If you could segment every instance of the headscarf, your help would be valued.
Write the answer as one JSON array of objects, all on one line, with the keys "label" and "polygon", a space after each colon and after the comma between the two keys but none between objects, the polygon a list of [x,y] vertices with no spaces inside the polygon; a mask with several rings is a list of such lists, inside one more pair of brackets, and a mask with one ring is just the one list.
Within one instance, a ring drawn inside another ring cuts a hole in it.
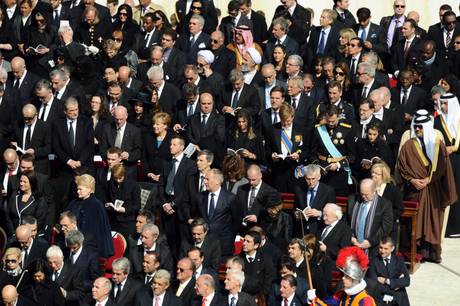
[{"label": "headscarf", "polygon": [[[423,141],[424,145],[425,145],[426,153],[431,162],[433,162],[434,158],[435,144],[436,140],[436,136],[433,125],[434,121],[432,116],[420,116],[415,118],[411,124],[411,138],[416,138],[419,143]],[[419,139],[416,135],[414,125],[423,125],[423,140]]]},{"label": "headscarf", "polygon": [[241,33],[244,41],[244,44],[239,45],[239,43],[237,46],[239,50],[241,55],[245,54],[248,48],[253,47],[253,36],[251,30],[248,26],[242,25],[240,25],[234,29],[234,40],[236,43],[236,33],[239,32]]},{"label": "headscarf", "polygon": [[[448,94],[441,97],[438,101],[438,110],[440,115],[442,116],[453,139],[457,139],[460,135],[457,135],[457,131],[459,127],[460,121],[460,105],[458,100],[456,96],[452,94]],[[443,112],[441,107],[442,101],[446,101],[447,99],[447,104],[448,112],[446,113]]]}]

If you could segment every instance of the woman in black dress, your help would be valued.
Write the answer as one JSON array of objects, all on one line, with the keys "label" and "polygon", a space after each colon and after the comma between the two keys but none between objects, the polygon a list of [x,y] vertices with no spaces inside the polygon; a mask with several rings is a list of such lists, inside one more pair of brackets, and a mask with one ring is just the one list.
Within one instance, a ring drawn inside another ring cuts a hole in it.
[{"label": "woman in black dress", "polygon": [[129,116],[127,121],[133,124],[137,127],[143,132],[147,131],[151,128],[152,118],[150,109],[152,105],[147,94],[140,92],[136,98],[131,99],[128,101],[131,105],[134,111],[134,116]]},{"label": "woman in black dress", "polygon": [[117,21],[114,25],[113,30],[121,30],[123,33],[123,40],[122,49],[133,49],[135,45],[137,36],[140,32],[140,28],[138,24],[133,21],[132,12],[132,7],[126,4],[122,4],[118,7],[117,16]]},{"label": "woman in black dress", "polygon": [[0,288],[2,288],[6,285],[10,284],[11,285],[16,286],[19,280],[22,273],[21,264],[21,251],[19,248],[11,247],[5,250],[5,252],[2,258],[2,268],[0,271]]},{"label": "woman in black dress", "polygon": [[96,94],[91,97],[89,105],[90,108],[89,113],[89,117],[92,119],[95,138],[94,140],[96,148],[95,149],[96,154],[100,154],[98,145],[102,139],[103,132],[104,126],[112,121],[112,117],[109,113],[106,107],[107,103],[105,95],[100,94]]}]

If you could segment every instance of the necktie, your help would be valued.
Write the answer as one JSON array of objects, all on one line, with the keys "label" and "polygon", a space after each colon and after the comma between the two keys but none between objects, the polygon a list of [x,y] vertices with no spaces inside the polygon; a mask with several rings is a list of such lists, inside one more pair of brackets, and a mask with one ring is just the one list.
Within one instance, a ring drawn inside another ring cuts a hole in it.
[{"label": "necktie", "polygon": [[404,59],[406,59],[410,48],[410,41],[406,41],[403,53]]},{"label": "necktie", "polygon": [[308,206],[311,207],[315,197],[315,190],[313,189],[309,189],[310,200],[309,201]]},{"label": "necktie", "polygon": [[202,118],[201,122],[202,126],[206,125],[207,119],[206,121],[207,117],[207,114],[203,114],[202,117]]},{"label": "necktie", "polygon": [[117,103],[116,102],[112,102],[111,105],[110,111],[113,115],[114,110],[117,105]]},{"label": "necktie", "polygon": [[388,274],[387,276],[389,276],[389,268],[390,260],[389,258],[385,258],[384,261],[386,269]]},{"label": "necktie", "polygon": [[193,104],[189,104],[187,113],[187,117],[191,117],[189,116],[193,115]]},{"label": "necktie", "polygon": [[451,32],[447,32],[446,36],[445,47],[448,48],[450,46],[451,42],[451,37],[452,39],[451,34]]},{"label": "necktie", "polygon": [[364,241],[365,235],[365,229],[367,213],[367,204],[363,203],[361,205],[357,227],[357,236],[358,242],[362,243]]},{"label": "necktie", "polygon": [[200,175],[200,182],[199,191],[201,192],[205,191],[204,178],[204,176],[202,175]]},{"label": "necktie", "polygon": [[252,257],[248,257],[249,264],[250,262],[251,264],[254,260],[254,258]]},{"label": "necktie", "polygon": [[69,8],[73,8],[73,7],[77,6],[77,0],[73,0],[71,3],[71,7]]},{"label": "necktie", "polygon": [[74,121],[72,119],[69,123],[69,131],[68,129],[69,135],[69,141],[73,149],[75,146],[75,138],[73,125]]},{"label": "necktie", "polygon": [[49,104],[46,103],[42,104],[42,113],[40,117],[40,120],[45,121],[45,119],[46,109],[48,105]]},{"label": "necktie", "polygon": [[321,33],[321,35],[317,50],[318,55],[319,54],[323,54],[324,53],[325,45],[325,37],[326,35],[324,30],[322,30]]},{"label": "necktie", "polygon": [[255,187],[251,187],[251,191],[250,196],[248,207],[248,211],[250,211],[254,203],[256,196],[256,189]]},{"label": "necktie", "polygon": [[356,66],[356,58],[352,58],[351,66],[350,71],[351,76],[354,76],[356,71],[355,72]]},{"label": "necktie", "polygon": [[59,19],[59,13],[57,9],[55,9],[54,12],[54,21],[58,21]]},{"label": "necktie", "polygon": [[408,98],[408,91],[407,89],[403,89],[403,94],[402,103],[404,106],[407,102]]},{"label": "necktie", "polygon": [[231,297],[230,306],[236,306],[236,298],[235,297]]},{"label": "necktie", "polygon": [[174,157],[172,160],[172,166],[171,170],[168,175],[166,189],[166,193],[169,195],[173,195],[174,193],[174,178],[175,176],[177,159]]},{"label": "necktie", "polygon": [[215,201],[214,199],[215,195],[216,194],[212,193],[210,195],[211,198],[210,199],[208,215],[208,218],[212,218],[215,208]]},{"label": "necktie", "polygon": [[56,270],[53,274],[53,281],[57,281],[57,280],[59,276],[59,272],[57,271]]},{"label": "necktie", "polygon": [[149,284],[151,280],[151,277],[147,275],[145,278],[145,284]]},{"label": "necktie", "polygon": [[70,260],[71,264],[74,264],[75,262],[75,253],[72,252],[70,256]]},{"label": "necktie", "polygon": [[363,89],[361,99],[365,99],[367,97],[367,93],[368,89],[367,86],[364,86]]},{"label": "necktie", "polygon": [[297,105],[296,104],[297,100],[296,102],[297,99],[296,98],[292,98],[292,103],[291,104],[295,111]]},{"label": "necktie", "polygon": [[279,122],[279,117],[278,112],[275,111],[273,114],[273,120],[272,124],[275,124]]},{"label": "necktie", "polygon": [[116,301],[120,295],[122,288],[121,283],[120,283],[116,285],[117,287],[117,292],[115,296]]},{"label": "necktie", "polygon": [[236,108],[238,103],[238,92],[235,92],[235,93],[232,100],[231,106],[232,108]]},{"label": "necktie", "polygon": [[24,250],[24,254],[22,266],[23,270],[26,269],[28,262],[27,263],[28,259],[28,250],[26,250],[28,249]]},{"label": "necktie", "polygon": [[364,28],[362,28],[362,30],[360,38],[364,41],[365,41],[367,36],[366,29]]},{"label": "necktie", "polygon": [[202,299],[202,304],[200,305],[205,306],[206,306],[207,299],[205,298]]},{"label": "necktie", "polygon": [[341,17],[344,21],[345,17],[345,13],[343,12],[341,13],[340,14]]},{"label": "necktie", "polygon": [[284,306],[289,306],[288,301],[288,299],[286,298],[284,298]]},{"label": "necktie", "polygon": [[118,148],[121,148],[122,142],[122,133],[121,128],[117,128],[116,136],[114,146]]},{"label": "necktie", "polygon": [[280,39],[278,39],[276,45],[281,45],[282,43]]},{"label": "necktie", "polygon": [[331,225],[328,225],[323,231],[323,232],[320,239],[321,241],[325,241],[324,240],[329,232],[329,231],[331,227]]},{"label": "necktie", "polygon": [[195,36],[193,35],[191,35],[190,42],[190,48],[192,48],[195,42]]},{"label": "necktie", "polygon": [[149,46],[150,32],[146,34],[144,39],[145,43],[145,47],[148,48]]},{"label": "necktie", "polygon": [[10,177],[14,175],[14,170],[12,169],[8,169],[8,177]]},{"label": "necktie", "polygon": [[157,295],[157,297],[155,297],[155,305],[153,306],[160,306],[160,299]]},{"label": "necktie", "polygon": [[30,148],[31,134],[31,125],[27,125],[26,127],[27,129],[25,138],[24,143],[24,148],[22,149],[26,150]]},{"label": "necktie", "polygon": [[18,89],[20,84],[20,80],[19,79],[15,79],[15,82],[13,87],[15,88],[13,89]]}]

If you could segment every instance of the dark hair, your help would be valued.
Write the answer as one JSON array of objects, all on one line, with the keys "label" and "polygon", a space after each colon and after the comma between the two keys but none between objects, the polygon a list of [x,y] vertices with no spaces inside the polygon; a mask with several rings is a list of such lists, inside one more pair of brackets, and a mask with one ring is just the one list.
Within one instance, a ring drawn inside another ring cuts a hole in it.
[{"label": "dark hair", "polygon": [[291,287],[297,287],[297,282],[296,278],[292,275],[289,274],[284,276],[280,279],[286,281],[290,284]]},{"label": "dark hair", "polygon": [[[406,19],[405,22],[407,22],[411,24],[411,27],[415,29],[417,26],[417,24],[415,20],[413,19]],[[443,19],[444,21],[444,18],[445,14],[444,14]]]},{"label": "dark hair", "polygon": [[26,161],[30,162],[35,163],[35,158],[34,154],[27,153],[23,154],[20,158],[20,161]]},{"label": "dark hair", "polygon": [[326,108],[325,115],[329,117],[336,115],[339,115],[340,113],[340,111],[338,107],[332,104],[331,104]]},{"label": "dark hair", "polygon": [[333,80],[335,81],[330,81],[327,85],[327,90],[328,90],[332,88],[338,88],[338,90],[342,92],[342,86],[340,82]]},{"label": "dark hair", "polygon": [[350,42],[354,40],[354,41],[358,41],[358,47],[363,48],[364,46],[364,42],[361,38],[357,37],[353,37],[355,38],[351,38],[350,41]]},{"label": "dark hair", "polygon": [[201,248],[196,246],[194,246],[192,247],[187,250],[187,254],[194,251],[198,251],[200,255],[201,258],[205,257],[204,256],[204,254]]},{"label": "dark hair", "polygon": [[251,236],[253,238],[254,242],[254,244],[259,244],[259,248],[260,246],[261,240],[261,236],[259,232],[250,230],[251,231],[246,232],[246,235]]},{"label": "dark hair", "polygon": [[285,96],[285,89],[281,86],[277,85],[275,86],[270,90],[270,94],[274,92],[279,92],[283,95],[281,96]]},{"label": "dark hair", "polygon": [[140,210],[137,215],[138,216],[142,216],[146,218],[146,223],[153,223],[155,221],[155,217],[153,213],[151,211],[145,210]]},{"label": "dark hair", "polygon": [[173,29],[171,28],[164,30],[163,37],[164,35],[169,36],[171,37],[173,41],[176,41],[177,40],[177,36],[178,36],[176,31]]},{"label": "dark hair", "polygon": [[366,99],[362,99],[359,104],[359,105],[368,104],[370,109],[374,109],[375,107],[374,103],[371,99],[365,98]]},{"label": "dark hair", "polygon": [[393,247],[395,245],[394,242],[393,238],[390,236],[384,236],[380,241],[381,244],[391,243]]},{"label": "dark hair", "polygon": [[383,131],[381,125],[377,122],[370,122],[366,127],[366,133],[370,130],[377,130],[378,134],[379,134],[379,138],[382,138],[383,136]]},{"label": "dark hair", "polygon": [[295,260],[286,255],[284,255],[280,258],[279,265],[279,269],[285,268],[290,271],[295,272],[296,270],[296,264]]},{"label": "dark hair", "polygon": [[163,21],[164,22],[162,31],[164,29],[169,29],[171,28],[171,24],[170,24],[169,20],[165,14],[162,10],[156,10],[152,13],[156,16],[159,16]]},{"label": "dark hair", "polygon": [[371,15],[371,11],[367,7],[363,7],[358,9],[356,14],[358,18],[359,21],[363,21],[369,19]]},{"label": "dark hair", "polygon": [[[241,110],[237,111],[235,118],[235,120],[236,124],[239,118],[244,118],[247,122],[248,127],[247,128],[248,132],[247,133],[248,139],[252,139],[251,140],[256,138],[256,135],[253,128],[252,123],[252,117],[250,113],[245,109],[239,109]],[[240,132],[237,127],[235,130],[235,137],[238,138],[240,133]]]},{"label": "dark hair", "polygon": [[222,166],[222,172],[223,172],[226,179],[235,178],[233,179],[240,180],[245,174],[245,168],[243,159],[238,155],[231,154],[227,154],[224,158]]},{"label": "dark hair", "polygon": [[37,191],[38,183],[36,175],[34,171],[25,171],[21,173],[21,176],[25,176],[28,180],[31,187],[31,191],[34,197]]},{"label": "dark hair", "polygon": [[232,0],[228,3],[227,7],[228,11],[239,10],[239,9],[241,5],[239,1],[240,0]]},{"label": "dark hair", "polygon": [[198,86],[192,83],[185,83],[182,88],[182,93],[183,97],[185,97],[193,95],[195,96],[198,95],[199,91]]},{"label": "dark hair", "polygon": [[40,272],[44,273],[45,277],[45,279],[49,279],[50,275],[51,277],[51,272],[47,262],[45,259],[40,258],[30,263],[32,264],[28,265],[28,269],[31,276],[33,276],[35,273]]},{"label": "dark hair", "polygon": [[444,22],[446,18],[451,16],[456,17],[455,11],[454,13],[451,9],[450,11],[446,11],[443,15],[442,19],[443,21]]}]

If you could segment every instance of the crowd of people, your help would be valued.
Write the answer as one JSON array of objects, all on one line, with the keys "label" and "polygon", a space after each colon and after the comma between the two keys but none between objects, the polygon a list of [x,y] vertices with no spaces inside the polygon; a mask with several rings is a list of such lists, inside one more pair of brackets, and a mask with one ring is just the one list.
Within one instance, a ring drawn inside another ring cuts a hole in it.
[{"label": "crowd of people", "polygon": [[[253,9],[251,0],[229,0],[227,7],[216,8],[212,0],[177,0],[175,14],[168,18],[163,7],[150,0],[131,1],[107,0],[106,6],[87,0],[2,0],[0,4],[0,150],[2,154],[0,223],[7,239],[0,274],[0,288],[4,305],[192,306],[410,305],[406,291],[411,279],[398,247],[409,238],[408,228],[401,225],[405,199],[418,202],[416,237],[421,260],[440,263],[442,237],[460,237],[460,208],[456,205],[460,191],[460,80],[460,22],[451,6],[444,4],[439,7],[439,22],[426,29],[420,28],[418,11],[409,11],[404,0],[393,1],[394,14],[376,22],[367,6],[350,13],[348,0],[336,0],[318,13],[292,0],[282,0],[272,17]],[[114,243],[117,236],[125,243],[124,255]],[[314,13],[320,15],[320,25],[313,25]],[[348,203],[339,205],[336,197],[347,197]],[[286,198],[293,198],[293,209],[286,207]]]}]

